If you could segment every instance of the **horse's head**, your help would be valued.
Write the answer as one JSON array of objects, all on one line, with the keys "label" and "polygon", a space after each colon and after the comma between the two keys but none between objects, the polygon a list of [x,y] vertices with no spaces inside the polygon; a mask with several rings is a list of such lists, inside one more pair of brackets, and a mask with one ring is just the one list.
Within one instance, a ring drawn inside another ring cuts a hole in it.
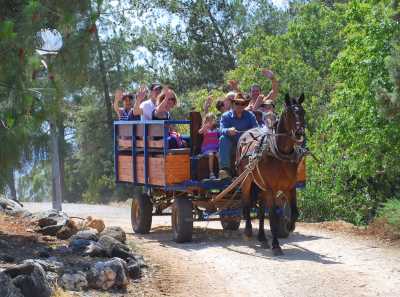
[{"label": "horse's head", "polygon": [[290,135],[292,139],[301,144],[304,140],[305,132],[305,112],[302,106],[304,99],[304,94],[302,94],[297,98],[290,98],[289,94],[286,94],[285,101],[285,107],[284,111],[282,115],[283,124],[286,132]]}]

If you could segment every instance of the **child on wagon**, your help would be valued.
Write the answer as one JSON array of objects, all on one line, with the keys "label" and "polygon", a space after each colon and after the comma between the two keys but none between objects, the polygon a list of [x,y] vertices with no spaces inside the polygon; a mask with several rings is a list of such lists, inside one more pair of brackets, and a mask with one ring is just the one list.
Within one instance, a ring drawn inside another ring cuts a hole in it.
[{"label": "child on wagon", "polygon": [[215,115],[209,112],[205,117],[203,124],[200,130],[199,129],[199,134],[203,134],[203,140],[201,150],[202,153],[208,156],[209,164],[209,179],[215,179],[214,170],[214,156],[217,154],[219,146],[219,131],[217,128],[217,124]]},{"label": "child on wagon", "polygon": [[[134,95],[132,94],[127,93],[123,93],[122,90],[117,90],[115,94],[115,98],[113,106],[114,106],[114,110],[117,114],[119,120],[138,120],[141,118],[138,116],[134,115],[133,108]],[[119,107],[119,103],[122,101],[123,103],[123,108]]]}]

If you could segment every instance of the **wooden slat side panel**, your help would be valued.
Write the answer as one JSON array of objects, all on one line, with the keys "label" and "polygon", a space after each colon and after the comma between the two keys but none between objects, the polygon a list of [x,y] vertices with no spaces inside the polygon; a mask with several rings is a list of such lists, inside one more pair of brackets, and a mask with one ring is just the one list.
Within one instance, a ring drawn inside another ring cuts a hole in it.
[{"label": "wooden slat side panel", "polygon": [[180,183],[190,179],[190,158],[189,154],[172,155],[168,154],[166,158],[165,172],[166,178],[166,182],[168,185],[173,184]]},{"label": "wooden slat side panel", "polygon": [[[148,140],[148,147],[151,148],[163,148],[164,146],[163,140]],[[136,147],[141,148],[145,147],[144,146],[144,141],[143,139],[140,139],[136,140]]]},{"label": "wooden slat side panel", "polygon": [[118,133],[119,137],[130,137],[132,136],[132,132],[131,127],[130,125],[118,125],[118,129],[119,129]]},{"label": "wooden slat side panel", "polygon": [[133,182],[132,167],[132,156],[127,156],[121,155],[119,156],[118,157],[118,173],[119,181],[126,182]]},{"label": "wooden slat side panel", "polygon": [[132,143],[131,139],[118,139],[118,145],[120,149],[128,149],[132,148]]},{"label": "wooden slat side panel", "polygon": [[[157,136],[159,137],[163,136],[163,132],[164,126],[159,124],[158,125],[154,124],[150,124],[152,125],[147,125],[148,132],[148,136],[153,137]],[[143,124],[139,124],[137,125],[136,126],[136,135],[139,136],[144,136],[144,126]]]},{"label": "wooden slat side panel", "polygon": [[[164,186],[165,184],[165,164],[164,160],[162,156],[156,156],[152,157],[149,157],[149,183],[153,185],[157,185]],[[140,183],[144,183],[144,157],[139,155],[138,157],[137,155],[137,166],[138,182]]]}]

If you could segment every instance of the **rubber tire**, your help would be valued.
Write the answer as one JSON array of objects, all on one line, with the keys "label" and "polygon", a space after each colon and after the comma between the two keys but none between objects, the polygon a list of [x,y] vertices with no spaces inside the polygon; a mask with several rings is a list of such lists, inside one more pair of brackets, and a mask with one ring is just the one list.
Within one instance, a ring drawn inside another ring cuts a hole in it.
[{"label": "rubber tire", "polygon": [[241,221],[240,219],[236,221],[223,221],[223,217],[225,216],[220,215],[221,220],[221,224],[224,231],[225,230],[235,231],[239,229]]},{"label": "rubber tire", "polygon": [[132,200],[131,211],[131,224],[134,232],[138,234],[147,234],[150,232],[152,221],[152,214],[153,206],[148,195],[144,194],[140,194],[140,195],[136,197]]},{"label": "rubber tire", "polygon": [[192,201],[187,198],[175,198],[172,208],[172,216],[171,216],[173,236],[173,240],[178,243],[183,243],[192,241],[193,227],[193,208]]},{"label": "rubber tire", "polygon": [[278,234],[278,238],[288,238],[291,232],[290,230],[291,218],[291,211],[290,204],[286,202],[283,207],[283,212],[281,216],[279,217]]}]

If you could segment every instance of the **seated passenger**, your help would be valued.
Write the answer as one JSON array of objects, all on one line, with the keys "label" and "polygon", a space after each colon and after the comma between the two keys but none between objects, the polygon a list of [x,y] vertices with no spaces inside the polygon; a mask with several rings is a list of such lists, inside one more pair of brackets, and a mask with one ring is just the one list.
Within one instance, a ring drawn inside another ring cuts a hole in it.
[{"label": "seated passenger", "polygon": [[[114,109],[118,116],[119,121],[120,120],[139,120],[139,117],[134,115],[133,108],[132,109],[133,104],[132,103],[135,97],[131,94],[124,94],[121,90],[117,90],[115,94],[114,105]],[[119,102],[123,101],[123,106],[121,109],[119,106]]]},{"label": "seated passenger", "polygon": [[270,129],[274,129],[276,125],[277,121],[277,116],[275,112],[275,108],[274,101],[270,99],[268,99],[261,104],[259,110],[263,112],[264,114],[264,119],[266,126]]},{"label": "seated passenger", "polygon": [[[171,118],[170,111],[176,106],[177,102],[176,95],[173,90],[168,88],[164,88],[161,92],[157,99],[157,107],[153,110],[152,119],[155,120],[168,120]],[[181,148],[185,146],[185,143],[180,135],[174,128],[175,127],[170,127],[169,131],[168,142],[168,148],[171,149]]]},{"label": "seated passenger", "polygon": [[155,109],[153,110],[152,115],[152,119],[155,120],[166,120],[170,119],[170,112],[177,104],[177,100],[176,95],[173,90],[172,90],[168,88],[164,88],[161,92],[159,96],[157,98],[157,105]]},{"label": "seated passenger", "polygon": [[[152,83],[149,88],[150,92],[149,97],[146,101],[145,99],[147,91],[141,88],[138,95],[137,96],[137,101],[134,107],[134,111],[135,115],[140,115],[142,121],[143,120],[152,120],[152,115],[157,103],[157,98],[160,94],[162,89],[161,85],[157,83]],[[142,91],[145,91],[144,96],[138,96],[142,94],[141,90]]]},{"label": "seated passenger", "polygon": [[220,179],[228,178],[231,176],[232,168],[232,156],[236,149],[237,141],[242,133],[258,126],[255,116],[252,112],[245,110],[246,106],[248,105],[250,100],[245,98],[244,94],[238,92],[232,101],[233,105],[232,109],[222,115],[220,123],[220,130],[221,134],[219,148],[219,166],[220,170],[219,175]]},{"label": "seated passenger", "polygon": [[219,131],[217,128],[216,117],[212,113],[208,113],[205,117],[203,124],[201,128],[198,132],[203,135],[203,140],[202,144],[201,149],[202,154],[207,155],[209,162],[209,179],[215,179],[214,170],[214,156],[217,154],[219,145]]}]

